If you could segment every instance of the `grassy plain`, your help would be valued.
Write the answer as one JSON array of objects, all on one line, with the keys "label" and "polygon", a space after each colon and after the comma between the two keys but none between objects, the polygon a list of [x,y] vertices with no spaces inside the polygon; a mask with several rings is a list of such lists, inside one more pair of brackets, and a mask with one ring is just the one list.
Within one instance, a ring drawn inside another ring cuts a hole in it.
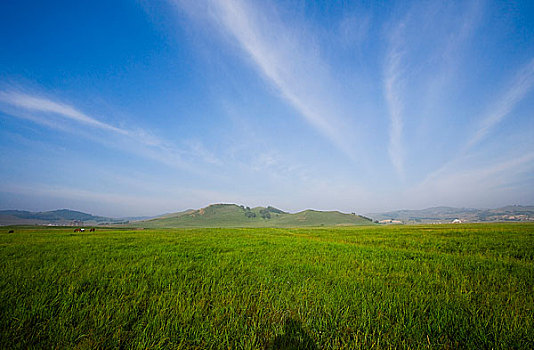
[{"label": "grassy plain", "polygon": [[321,349],[338,348],[411,348],[534,349],[534,224],[473,224],[466,225],[392,226],[281,229],[267,228],[219,229],[163,229],[137,230],[99,229],[95,232],[76,233],[64,228],[14,228],[15,233],[8,234],[8,228],[0,228],[0,348],[153,348]]}]

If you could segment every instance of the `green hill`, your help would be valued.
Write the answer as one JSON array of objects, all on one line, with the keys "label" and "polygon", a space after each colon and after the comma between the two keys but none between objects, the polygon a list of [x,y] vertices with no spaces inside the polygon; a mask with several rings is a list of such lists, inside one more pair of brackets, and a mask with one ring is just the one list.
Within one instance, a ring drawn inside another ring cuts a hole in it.
[{"label": "green hill", "polygon": [[336,211],[322,211],[308,210],[293,214],[285,212],[273,207],[259,207],[251,208],[234,204],[214,204],[198,210],[189,210],[182,212],[167,215],[154,219],[132,223],[128,226],[133,226],[149,228],[192,227],[288,227],[311,226],[368,225],[373,223],[370,219],[354,214],[346,214]]},{"label": "green hill", "polygon": [[45,225],[49,224],[54,225],[67,225],[75,223],[93,224],[114,223],[118,223],[124,220],[91,215],[83,212],[66,209],[62,209],[58,210],[41,212],[35,212],[16,210],[0,210],[0,225]]}]

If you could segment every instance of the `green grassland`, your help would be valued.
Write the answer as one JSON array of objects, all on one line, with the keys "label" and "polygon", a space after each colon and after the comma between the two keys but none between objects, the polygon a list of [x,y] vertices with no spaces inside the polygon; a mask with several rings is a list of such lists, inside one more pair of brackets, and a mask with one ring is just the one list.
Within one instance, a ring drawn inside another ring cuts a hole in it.
[{"label": "green grassland", "polygon": [[267,227],[274,228],[312,226],[327,226],[368,225],[373,223],[370,219],[357,215],[351,214],[347,214],[335,211],[323,211],[307,210],[294,214],[288,213],[272,207],[260,207],[250,208],[233,204],[214,204],[198,210],[189,210],[149,220],[127,224],[131,226],[149,228],[192,227]]},{"label": "green grassland", "polygon": [[65,348],[202,349],[210,348],[269,349],[396,348],[534,349],[534,224],[472,224],[467,225],[367,226],[326,228],[156,229],[99,229],[95,232],[75,233],[65,228],[14,228],[15,233],[8,233],[8,228],[0,228],[0,348]]}]

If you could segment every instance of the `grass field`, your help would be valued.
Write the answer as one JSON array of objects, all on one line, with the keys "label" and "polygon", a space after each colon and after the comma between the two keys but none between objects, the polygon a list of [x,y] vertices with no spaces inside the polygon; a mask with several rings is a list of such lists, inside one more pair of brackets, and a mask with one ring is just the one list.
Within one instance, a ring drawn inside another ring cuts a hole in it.
[{"label": "grass field", "polygon": [[65,228],[14,228],[15,233],[8,234],[8,228],[0,228],[0,348],[140,348],[226,348],[249,349],[409,348],[534,349],[534,224],[473,224],[457,225],[277,229],[261,228],[233,229],[181,229],[127,230],[99,229],[95,232],[75,233]]}]

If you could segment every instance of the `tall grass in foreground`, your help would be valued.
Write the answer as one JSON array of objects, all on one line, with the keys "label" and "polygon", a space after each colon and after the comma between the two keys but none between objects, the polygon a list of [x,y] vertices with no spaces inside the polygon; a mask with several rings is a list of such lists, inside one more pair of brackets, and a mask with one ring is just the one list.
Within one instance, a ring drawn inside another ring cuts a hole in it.
[{"label": "tall grass in foreground", "polygon": [[18,228],[10,235],[7,228],[0,228],[0,348],[165,348],[236,348],[240,349],[277,348],[411,348],[534,349],[534,224],[480,224],[476,225],[453,225],[295,229],[247,229],[99,230],[93,233],[73,233],[71,229]]}]

